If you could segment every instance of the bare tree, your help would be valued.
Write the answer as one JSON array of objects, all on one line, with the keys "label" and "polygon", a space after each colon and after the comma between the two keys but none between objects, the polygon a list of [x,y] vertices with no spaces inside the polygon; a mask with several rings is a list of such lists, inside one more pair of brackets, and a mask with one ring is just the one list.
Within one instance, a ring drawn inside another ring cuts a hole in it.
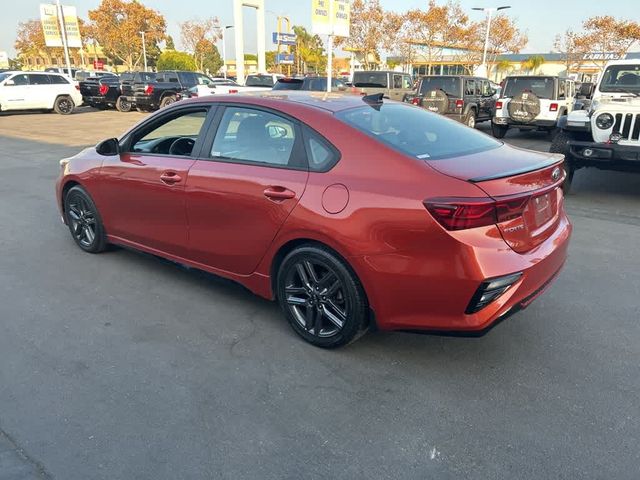
[{"label": "bare tree", "polygon": [[203,71],[206,58],[205,51],[201,46],[206,45],[215,44],[221,37],[221,32],[218,17],[212,17],[202,20],[190,20],[180,23],[181,39],[184,48],[193,55],[198,70]]}]

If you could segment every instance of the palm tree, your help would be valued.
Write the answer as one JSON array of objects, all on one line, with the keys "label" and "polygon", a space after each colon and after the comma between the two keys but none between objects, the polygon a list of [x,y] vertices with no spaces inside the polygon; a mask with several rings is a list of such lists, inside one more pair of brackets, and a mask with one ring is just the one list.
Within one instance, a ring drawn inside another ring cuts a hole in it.
[{"label": "palm tree", "polygon": [[545,63],[545,58],[541,55],[532,55],[525,60],[522,65],[523,68],[535,74],[538,69]]},{"label": "palm tree", "polygon": [[503,59],[496,63],[495,68],[496,75],[495,76],[496,82],[498,79],[498,74],[501,73],[505,73],[509,72],[512,68],[512,66],[511,62],[505,59]]}]

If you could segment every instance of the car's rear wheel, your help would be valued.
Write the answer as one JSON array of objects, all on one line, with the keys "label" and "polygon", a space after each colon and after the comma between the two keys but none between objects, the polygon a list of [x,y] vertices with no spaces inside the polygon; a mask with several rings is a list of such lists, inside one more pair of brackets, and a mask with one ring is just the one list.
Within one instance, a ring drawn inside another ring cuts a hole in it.
[{"label": "car's rear wheel", "polygon": [[118,97],[116,101],[116,109],[120,112],[130,112],[132,109],[132,103],[122,97]]},{"label": "car's rear wheel", "polygon": [[61,96],[55,99],[54,106],[54,110],[59,114],[63,115],[67,115],[72,113],[75,107],[73,100],[68,96]]},{"label": "car's rear wheel", "polygon": [[172,95],[168,95],[162,99],[160,104],[160,108],[163,108],[176,102],[177,100],[176,96]]},{"label": "car's rear wheel", "polygon": [[509,127],[505,125],[498,125],[492,122],[491,126],[492,134],[495,138],[501,139],[505,136],[507,132]]},{"label": "car's rear wheel", "polygon": [[330,250],[320,247],[310,245],[297,248],[287,255],[280,266],[277,276],[277,294],[279,302],[292,328],[306,341],[318,347],[333,348],[345,345],[355,340],[365,333],[368,327],[368,304],[364,290],[359,280],[347,264]]},{"label": "car's rear wheel", "polygon": [[64,209],[66,221],[72,236],[77,245],[86,252],[93,253],[98,253],[104,251],[107,247],[107,242],[104,227],[100,216],[95,204],[89,194],[81,186],[73,186],[66,194],[64,198]]},{"label": "car's rear wheel", "polygon": [[476,112],[474,109],[470,109],[465,118],[464,122],[467,126],[471,128],[475,128],[476,124]]}]

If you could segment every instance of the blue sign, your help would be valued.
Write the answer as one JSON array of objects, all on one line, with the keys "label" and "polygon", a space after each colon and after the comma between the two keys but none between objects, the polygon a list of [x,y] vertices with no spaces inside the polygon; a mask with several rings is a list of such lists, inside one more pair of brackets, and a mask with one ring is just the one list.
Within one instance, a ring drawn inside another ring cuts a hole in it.
[{"label": "blue sign", "polygon": [[294,64],[294,55],[292,54],[287,54],[281,53],[276,55],[276,63],[279,64]]},{"label": "blue sign", "polygon": [[296,45],[296,35],[289,33],[282,33],[278,34],[277,32],[272,32],[273,44],[290,45]]}]

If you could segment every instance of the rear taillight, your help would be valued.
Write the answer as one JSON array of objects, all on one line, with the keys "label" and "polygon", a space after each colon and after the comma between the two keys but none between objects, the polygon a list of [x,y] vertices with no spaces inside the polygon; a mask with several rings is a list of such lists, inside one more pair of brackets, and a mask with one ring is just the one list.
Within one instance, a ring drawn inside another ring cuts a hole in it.
[{"label": "rear taillight", "polygon": [[474,228],[491,225],[515,219],[521,216],[529,200],[530,195],[498,200],[487,198],[442,198],[428,199],[423,202],[428,211],[445,229],[452,231]]},{"label": "rear taillight", "polygon": [[502,109],[503,105],[503,102],[501,101],[497,101],[496,104],[496,109]]},{"label": "rear taillight", "polygon": [[110,88],[106,85],[100,85],[99,88],[99,94],[103,96],[106,95],[109,89]]},{"label": "rear taillight", "polygon": [[419,106],[420,104],[420,98],[416,97],[417,98],[413,98],[411,102],[414,105]]},{"label": "rear taillight", "polygon": [[456,108],[463,108],[464,104],[464,101],[461,99],[457,99],[455,103]]},{"label": "rear taillight", "polygon": [[152,94],[154,90],[154,86],[152,85],[147,84],[144,88],[144,94],[146,95],[150,95]]},{"label": "rear taillight", "polygon": [[549,111],[554,112],[558,111],[558,103],[551,103],[550,106]]},{"label": "rear taillight", "polygon": [[78,84],[76,84],[75,87],[76,90],[80,91],[80,85]]}]

